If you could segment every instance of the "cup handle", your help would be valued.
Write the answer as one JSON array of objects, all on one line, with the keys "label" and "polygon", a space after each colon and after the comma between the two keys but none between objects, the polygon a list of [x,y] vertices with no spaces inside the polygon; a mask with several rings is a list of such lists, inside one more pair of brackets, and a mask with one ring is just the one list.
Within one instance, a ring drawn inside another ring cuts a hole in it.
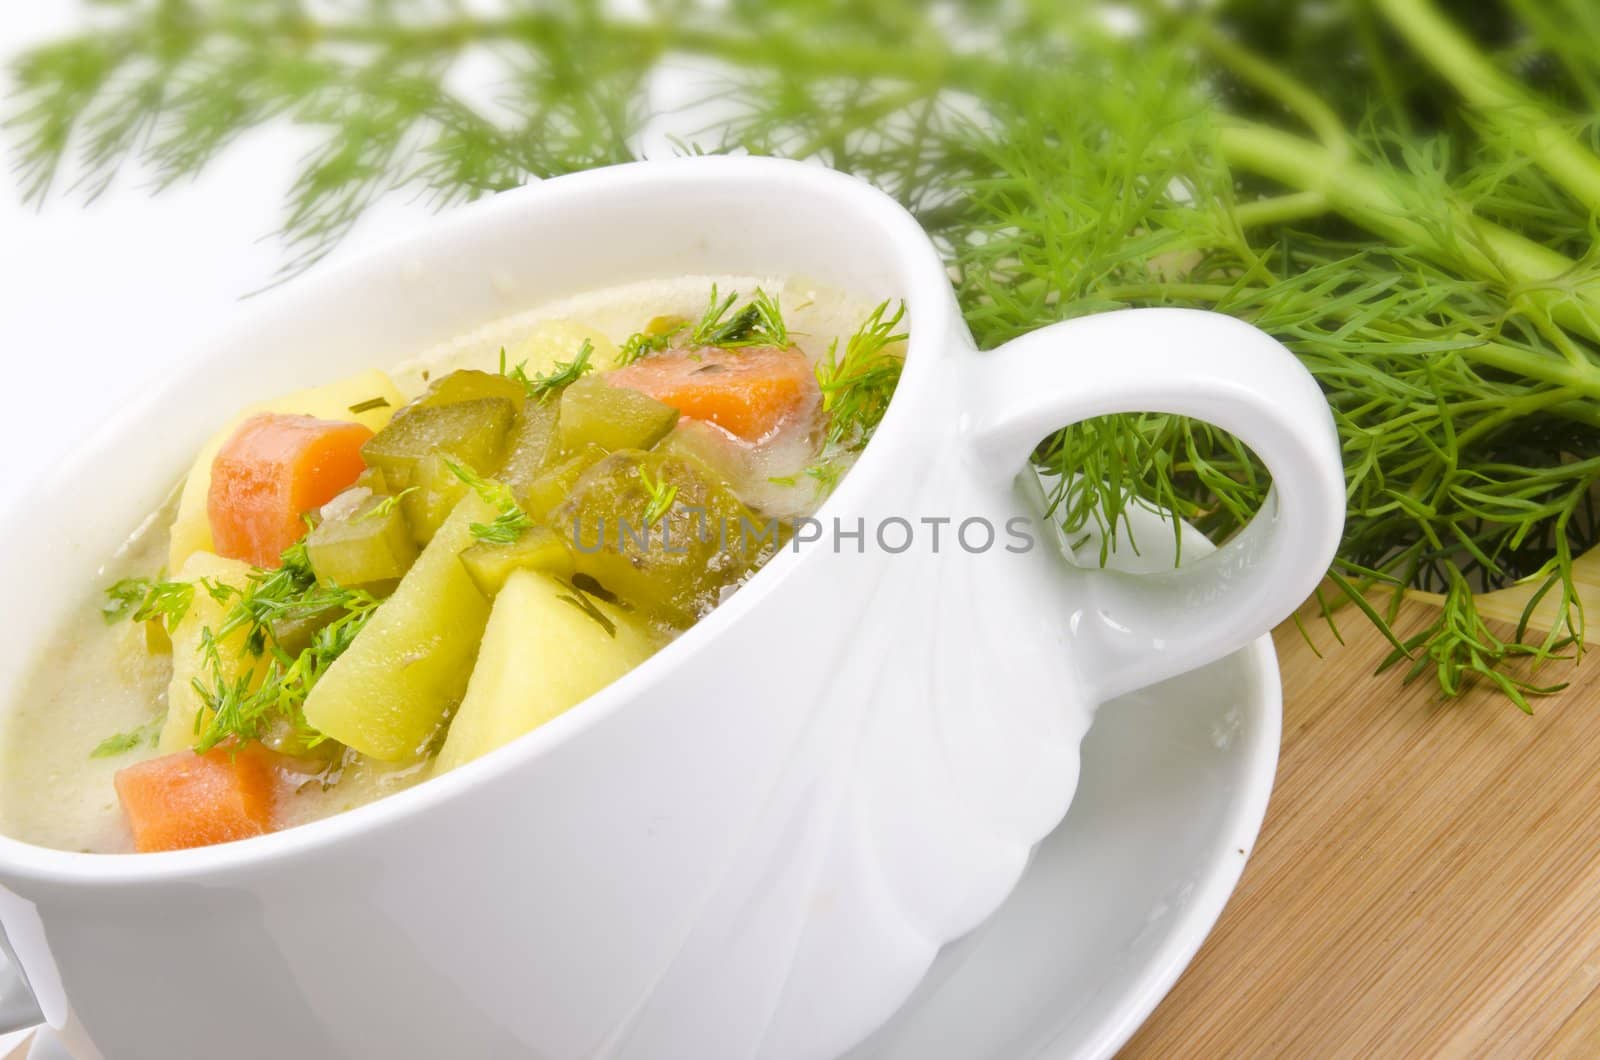
[{"label": "cup handle", "polygon": [[1332,562],[1342,530],[1345,505],[1343,466],[1330,408],[1312,376],[1285,347],[1258,329],[1223,314],[1157,307],[1110,312],[1047,326],[976,357],[971,392],[979,398],[967,425],[984,471],[1011,482],[1043,437],[1066,424],[1102,415],[1140,411],[1172,413],[1205,420],[1233,434],[1256,453],[1271,474],[1273,484],[1262,508],[1248,525],[1217,551],[1174,570],[1142,575],[1067,568],[1073,629],[1085,644],[1085,670],[1101,701],[1203,665],[1247,645],[1294,611],[1314,589]]}]

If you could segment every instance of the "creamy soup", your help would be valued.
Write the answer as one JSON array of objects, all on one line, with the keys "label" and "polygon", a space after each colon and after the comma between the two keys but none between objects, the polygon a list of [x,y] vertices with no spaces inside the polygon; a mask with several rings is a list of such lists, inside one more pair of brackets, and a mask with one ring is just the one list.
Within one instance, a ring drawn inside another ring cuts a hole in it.
[{"label": "creamy soup", "polygon": [[898,379],[904,338],[898,309],[782,277],[693,276],[595,291],[500,320],[405,361],[243,409],[200,451],[185,478],[100,572],[103,584],[58,633],[4,716],[0,830],[31,843],[84,852],[156,851],[247,838],[344,811],[458,767],[568,710],[652,654],[728,597],[781,546],[794,520],[814,512],[872,435]]}]

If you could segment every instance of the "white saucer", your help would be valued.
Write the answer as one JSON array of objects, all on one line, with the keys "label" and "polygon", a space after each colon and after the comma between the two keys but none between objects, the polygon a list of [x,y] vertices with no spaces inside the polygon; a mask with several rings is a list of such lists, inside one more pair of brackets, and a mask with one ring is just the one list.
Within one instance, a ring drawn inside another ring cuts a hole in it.
[{"label": "white saucer", "polygon": [[[1084,745],[1081,784],[1064,823],[1039,846],[1019,887],[991,920],[941,953],[925,981],[890,1022],[848,1055],[847,1060],[1001,1060],[1109,1057],[1126,1041],[1166,994],[1213,926],[1238,879],[1261,825],[1276,768],[1281,722],[1281,685],[1271,638],[1267,636],[1223,661],[1103,706]],[[1131,570],[1170,568],[1174,545],[1170,526],[1141,511],[1133,522],[1141,555],[1124,550],[1112,565]],[[1211,551],[1196,532],[1185,534],[1185,551]]]}]

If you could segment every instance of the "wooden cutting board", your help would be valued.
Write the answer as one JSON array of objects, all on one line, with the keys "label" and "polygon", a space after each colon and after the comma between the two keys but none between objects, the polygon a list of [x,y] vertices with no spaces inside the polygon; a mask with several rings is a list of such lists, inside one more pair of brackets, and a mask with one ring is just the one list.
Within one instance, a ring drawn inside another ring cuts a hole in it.
[{"label": "wooden cutting board", "polygon": [[[1354,614],[1340,622],[1347,644],[1339,646],[1324,628],[1310,626],[1321,660],[1291,625],[1276,631],[1285,688],[1282,756],[1264,830],[1232,900],[1193,964],[1122,1054],[1128,1058],[1500,1056],[1600,1056],[1600,683],[1584,679],[1600,664],[1600,654],[1562,673],[1573,685],[1558,696],[1536,701],[1532,718],[1483,690],[1445,702],[1428,680],[1403,687],[1395,674],[1372,675],[1389,646]],[[1400,626],[1419,627],[1429,611],[1421,602],[1407,604]]]}]

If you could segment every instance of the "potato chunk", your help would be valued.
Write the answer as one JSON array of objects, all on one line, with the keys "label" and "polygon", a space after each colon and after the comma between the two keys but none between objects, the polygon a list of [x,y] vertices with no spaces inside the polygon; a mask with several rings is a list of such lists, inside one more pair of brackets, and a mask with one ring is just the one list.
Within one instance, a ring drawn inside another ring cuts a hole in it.
[{"label": "potato chunk", "polygon": [[460,502],[400,582],[393,595],[379,606],[365,628],[315,685],[303,706],[306,719],[316,730],[373,758],[395,762],[420,755],[464,692],[491,607],[458,558],[472,544],[471,523],[492,521],[495,512],[473,493]]},{"label": "potato chunk", "polygon": [[[193,684],[196,677],[209,686],[214,680],[201,650],[203,630],[219,628],[234,601],[219,602],[200,583],[202,579],[214,585],[231,587],[242,592],[248,584],[249,565],[239,560],[224,558],[205,551],[192,554],[177,575],[177,579],[195,584],[195,593],[186,614],[171,632],[173,673],[168,692],[168,713],[157,745],[164,753],[192,748],[198,739],[197,717],[205,706]],[[223,669],[223,678],[230,682],[259,667],[259,659],[245,652],[246,630],[240,628],[218,642],[218,659]]]},{"label": "potato chunk", "polygon": [[497,597],[468,689],[437,760],[435,773],[446,771],[489,752],[565,712],[648,658],[660,646],[657,637],[633,614],[577,591],[558,579],[530,570],[513,571]]}]

